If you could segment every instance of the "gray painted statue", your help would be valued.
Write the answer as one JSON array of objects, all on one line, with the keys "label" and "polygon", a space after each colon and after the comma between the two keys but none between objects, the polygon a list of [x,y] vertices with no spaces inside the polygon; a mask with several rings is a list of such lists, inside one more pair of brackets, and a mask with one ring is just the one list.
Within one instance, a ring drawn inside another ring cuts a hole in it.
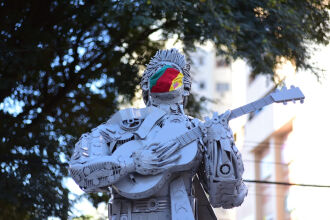
[{"label": "gray painted statue", "polygon": [[[229,120],[252,111],[259,109],[263,106],[279,100],[282,96],[272,94],[260,100],[232,111],[228,111],[221,115],[215,114],[212,119],[206,118],[204,122],[185,115],[184,106],[190,91],[191,84],[190,67],[186,64],[185,57],[175,49],[158,51],[147,67],[143,75],[141,84],[144,101],[147,107],[142,109],[131,108],[122,110],[116,113],[107,121],[81,137],[75,147],[70,163],[70,173],[77,184],[86,192],[111,192],[111,201],[109,205],[109,219],[117,220],[144,219],[152,220],[185,219],[216,219],[211,207],[233,208],[241,205],[247,193],[247,189],[242,180],[242,176],[244,169],[241,156],[234,143],[232,132],[228,125]],[[295,97],[291,95],[287,100],[296,99],[297,94],[293,91]],[[205,192],[209,195],[207,199]]]}]

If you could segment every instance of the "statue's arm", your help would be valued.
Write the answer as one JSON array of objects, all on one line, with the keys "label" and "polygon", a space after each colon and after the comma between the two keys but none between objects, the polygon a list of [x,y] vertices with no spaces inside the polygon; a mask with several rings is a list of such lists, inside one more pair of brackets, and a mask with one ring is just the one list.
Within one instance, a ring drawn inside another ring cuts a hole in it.
[{"label": "statue's arm", "polygon": [[122,178],[135,170],[135,166],[133,160],[130,158],[122,158],[111,156],[105,156],[91,162],[84,164],[71,164],[69,169],[72,177],[75,181],[84,191],[89,192],[93,192],[100,191],[100,188],[109,186],[113,184]]},{"label": "statue's arm", "polygon": [[110,136],[106,134],[106,125],[101,125],[96,128],[90,133],[83,134],[82,136],[75,146],[74,152],[69,163],[69,170],[73,179],[85,192],[93,192],[100,191],[102,187],[109,186],[128,174],[135,171],[135,165],[133,159],[128,155],[110,155],[109,145],[112,145]]},{"label": "statue's arm", "polygon": [[204,131],[205,131],[204,143],[206,147],[206,152],[204,152],[204,179],[206,183],[206,187],[209,194],[211,205],[214,207],[233,208],[241,205],[247,193],[247,188],[242,179],[244,168],[241,154],[235,145],[231,129],[228,125],[228,118],[230,114],[230,110],[219,116],[215,115],[210,119],[204,123],[205,127]]},{"label": "statue's arm", "polygon": [[109,150],[114,145],[114,141],[111,137],[111,134],[107,128],[107,125],[100,125],[89,133],[84,134],[76,144],[75,147],[74,152],[69,163],[69,170],[73,179],[85,192],[93,192],[102,191],[102,188],[109,186],[131,173],[136,172],[145,175],[154,175],[162,172],[174,166],[172,162],[177,160],[180,156],[172,153],[169,155],[162,152],[155,151],[153,148],[154,144],[147,146],[142,146],[132,153],[131,149],[115,151],[112,155]]}]

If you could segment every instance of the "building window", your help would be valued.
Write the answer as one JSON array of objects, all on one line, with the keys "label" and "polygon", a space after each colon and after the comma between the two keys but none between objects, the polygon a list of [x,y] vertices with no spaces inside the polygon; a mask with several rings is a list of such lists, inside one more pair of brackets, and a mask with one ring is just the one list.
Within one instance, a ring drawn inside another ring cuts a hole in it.
[{"label": "building window", "polygon": [[201,81],[199,84],[199,89],[203,90],[203,88],[204,90],[206,86],[204,81]]},{"label": "building window", "polygon": [[[256,169],[256,179],[263,181],[270,181],[274,176],[274,164],[272,164],[273,160],[273,154],[270,149],[269,143],[261,143],[255,155],[256,161],[255,165]],[[256,191],[259,193],[256,195],[257,203],[257,211],[258,215],[257,219],[270,219],[274,211],[273,206],[274,202],[274,198],[269,195],[273,195],[273,186],[269,184],[256,184]]]},{"label": "building window", "polygon": [[250,73],[248,79],[248,85],[251,85],[252,83],[256,78],[256,76],[254,74]]},{"label": "building window", "polygon": [[[289,182],[289,170],[288,165],[285,159],[285,151],[288,147],[286,143],[287,138],[287,134],[282,133],[281,135],[274,136],[267,142],[262,142],[257,145],[259,145],[255,152],[256,164],[255,162],[256,178],[258,180],[264,181],[279,182]],[[290,220],[290,213],[288,212],[288,208],[286,208],[286,201],[290,186],[285,185],[271,184],[265,183],[261,183],[256,185],[255,191],[259,193],[256,195],[257,203],[257,219],[275,219],[274,214],[275,212],[278,217],[276,219]],[[280,208],[276,208],[277,205]]]},{"label": "building window", "polygon": [[204,65],[204,57],[200,56],[199,59],[199,65]]},{"label": "building window", "polygon": [[269,153],[269,148],[262,153],[264,154],[260,161],[260,179],[262,180],[266,180],[271,178],[273,174],[273,170],[274,166],[272,156],[274,156]]},{"label": "building window", "polygon": [[223,93],[229,91],[230,87],[229,83],[216,83],[216,91],[220,93]]},{"label": "building window", "polygon": [[220,59],[217,59],[216,64],[217,67],[228,67],[229,63],[226,59],[222,58],[218,58]]}]

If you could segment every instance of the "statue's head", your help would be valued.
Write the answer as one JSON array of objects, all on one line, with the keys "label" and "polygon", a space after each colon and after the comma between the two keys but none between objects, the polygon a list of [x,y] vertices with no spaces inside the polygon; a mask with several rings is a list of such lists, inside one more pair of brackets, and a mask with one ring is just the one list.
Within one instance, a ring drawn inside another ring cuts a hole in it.
[{"label": "statue's head", "polygon": [[186,63],[185,56],[181,54],[175,49],[168,50],[159,50],[156,54],[151,60],[147,66],[142,78],[141,85],[143,96],[144,101],[147,106],[152,104],[167,103],[169,104],[174,103],[181,103],[185,104],[186,100],[190,93],[191,85],[190,66]]}]

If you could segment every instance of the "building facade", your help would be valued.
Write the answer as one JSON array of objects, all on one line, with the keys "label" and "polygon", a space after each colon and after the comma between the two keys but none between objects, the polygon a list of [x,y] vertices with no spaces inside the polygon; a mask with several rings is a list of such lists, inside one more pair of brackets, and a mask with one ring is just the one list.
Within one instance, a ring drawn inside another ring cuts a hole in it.
[{"label": "building facade", "polygon": [[[330,176],[327,172],[330,167],[330,148],[328,138],[328,133],[330,121],[330,67],[327,59],[330,55],[330,47],[320,49],[313,57],[320,67],[325,71],[319,82],[313,74],[305,71],[296,72],[294,66],[288,61],[278,66],[276,82],[282,84],[299,86],[306,96],[304,105],[290,103],[286,105],[278,104],[269,105],[251,114],[232,120],[230,125],[233,130],[237,146],[242,153],[245,170],[244,177],[249,188],[249,193],[242,206],[231,210],[216,209],[217,216],[221,219],[256,220],[285,220],[330,219],[330,213],[328,209],[330,202],[330,187],[316,187],[320,185],[330,185]],[[212,100],[207,106],[208,110],[221,113],[228,109],[232,109],[256,100],[265,96],[274,91],[275,83],[264,75],[252,79],[249,75],[249,68],[246,63],[240,60],[230,63],[215,55],[214,49],[201,48],[192,54],[192,71],[194,79],[192,88],[193,92]],[[298,185],[290,185],[291,182]]]}]

